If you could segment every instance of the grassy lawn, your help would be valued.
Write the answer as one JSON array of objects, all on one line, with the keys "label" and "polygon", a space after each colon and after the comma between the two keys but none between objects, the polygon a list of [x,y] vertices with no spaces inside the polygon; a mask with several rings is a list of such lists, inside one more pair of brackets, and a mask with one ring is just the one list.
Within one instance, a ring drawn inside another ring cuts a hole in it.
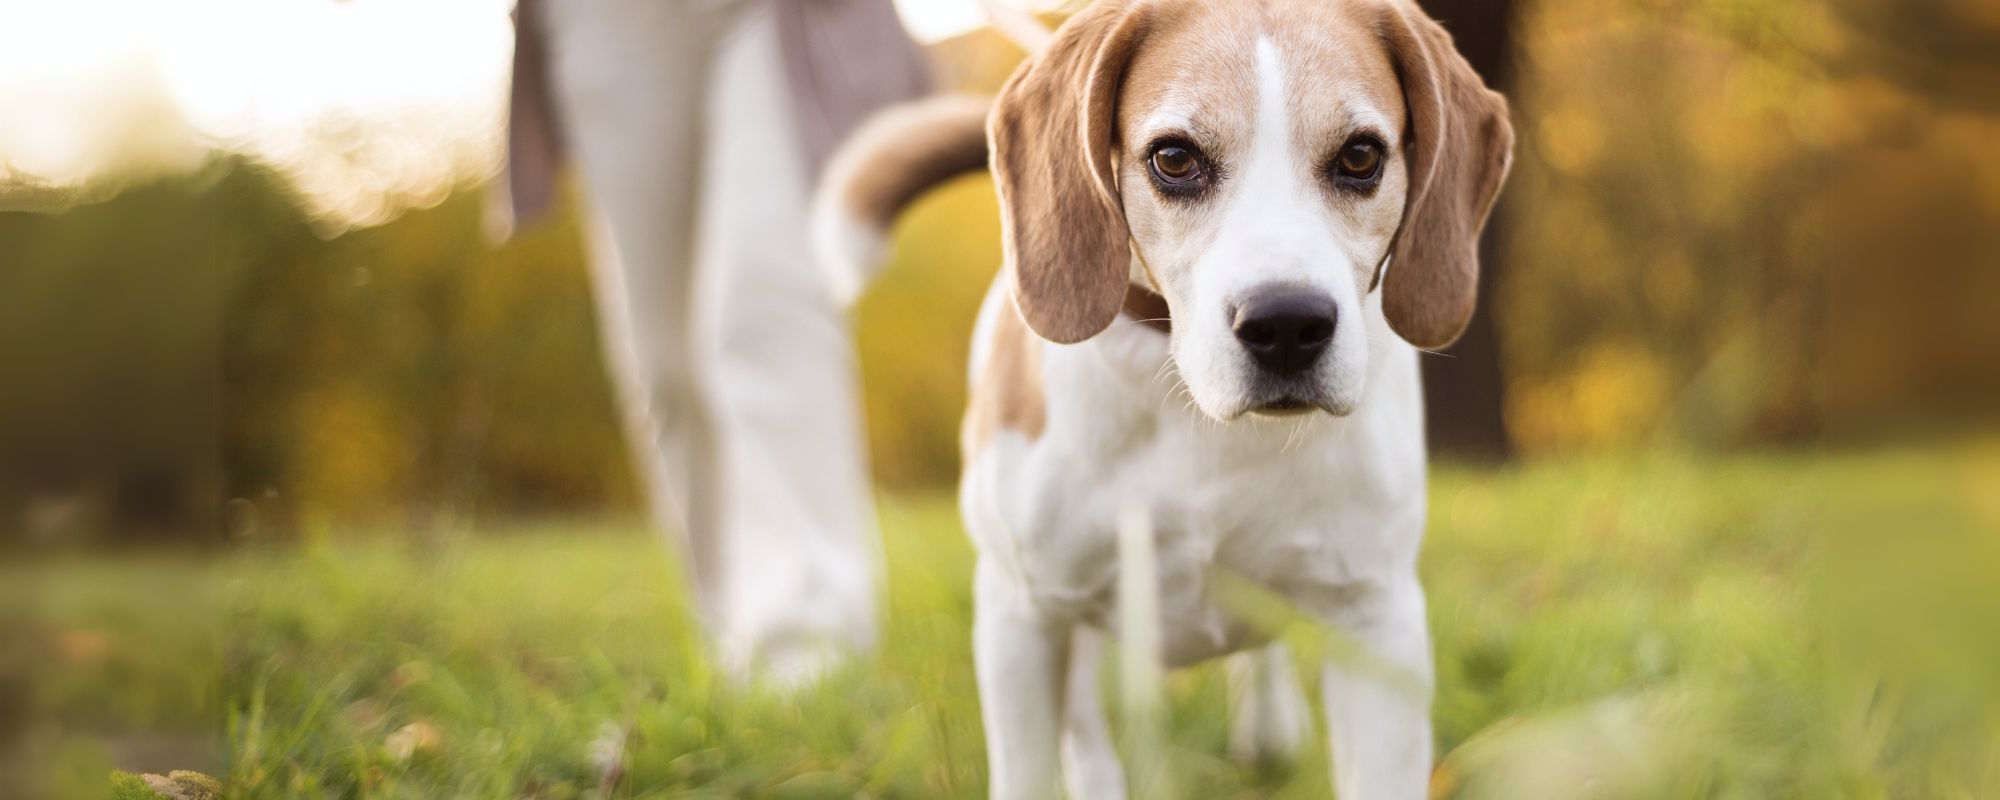
[{"label": "grassy lawn", "polygon": [[[872,659],[791,700],[743,690],[705,665],[665,549],[634,524],[525,525],[477,538],[344,533],[317,544],[197,554],[9,558],[0,568],[0,771],[31,796],[105,796],[110,769],[193,768],[222,777],[228,797],[599,797],[607,760],[623,770],[609,796],[950,797],[981,795],[985,771],[968,642],[970,552],[945,497],[890,497],[882,509],[890,574],[885,642]],[[1436,477],[1425,565],[1438,663],[1438,752],[1454,751],[1435,782],[1446,795],[1559,797],[1590,780],[1596,797],[2000,797],[2000,454],[2000,439],[1915,448],[1703,459],[1658,455],[1530,464],[1491,472],[1443,468]],[[1208,666],[1169,677],[1167,727],[1171,784],[1183,798],[1326,796],[1324,747],[1291,769],[1238,767],[1225,758],[1226,716],[1222,670]],[[1338,650],[1338,637],[1297,623],[1285,630],[1302,662]]]}]

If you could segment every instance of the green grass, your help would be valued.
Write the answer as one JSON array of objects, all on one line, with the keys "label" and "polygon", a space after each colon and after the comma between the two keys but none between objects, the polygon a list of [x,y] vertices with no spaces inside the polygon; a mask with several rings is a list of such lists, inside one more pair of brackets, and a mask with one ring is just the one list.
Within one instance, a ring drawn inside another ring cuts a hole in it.
[{"label": "green grass", "polygon": [[[948,499],[908,496],[884,501],[889,622],[878,654],[793,700],[741,689],[705,664],[665,549],[633,524],[524,525],[483,537],[338,536],[311,546],[250,548],[228,553],[11,558],[0,567],[0,710],[22,711],[0,741],[0,769],[35,795],[108,797],[111,768],[192,768],[221,776],[231,797],[594,797],[600,789],[592,742],[624,740],[615,797],[979,797],[985,768],[968,644],[970,553]],[[1456,749],[1439,779],[1465,796],[1563,796],[1526,787],[1577,782],[1576,769],[1599,771],[1599,797],[1988,797],[2000,788],[2000,512],[2000,443],[1989,439],[1927,448],[1711,459],[1658,455],[1533,464],[1495,471],[1444,469],[1436,476],[1424,567],[1437,652],[1436,732],[1441,753]],[[1166,719],[1171,783],[1182,798],[1326,796],[1324,747],[1291,769],[1243,769],[1225,759],[1226,717],[1221,670],[1208,666],[1171,675]],[[1329,652],[1331,637],[1298,624],[1286,632],[1302,661]]]}]

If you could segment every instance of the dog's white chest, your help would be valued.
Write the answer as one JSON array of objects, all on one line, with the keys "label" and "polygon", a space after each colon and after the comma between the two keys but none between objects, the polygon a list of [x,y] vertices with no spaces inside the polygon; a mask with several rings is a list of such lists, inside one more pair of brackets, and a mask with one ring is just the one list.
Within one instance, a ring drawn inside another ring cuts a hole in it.
[{"label": "dog's white chest", "polygon": [[[1051,429],[1038,440],[1004,435],[969,463],[961,493],[970,531],[982,554],[1010,573],[1037,607],[1102,626],[1113,621],[1119,565],[1117,525],[1127,510],[1142,510],[1154,531],[1163,642],[1169,663],[1189,663],[1257,642],[1258,630],[1239,619],[1241,582],[1321,611],[1358,587],[1410,565],[1422,527],[1422,453],[1400,431],[1378,430],[1397,422],[1319,417],[1217,426],[1185,412],[1127,399],[1128,413],[1092,413],[1051,403]],[[1072,393],[1066,402],[1092,404],[1091,391]],[[1065,419],[1089,423],[1086,430],[1058,430]]]}]

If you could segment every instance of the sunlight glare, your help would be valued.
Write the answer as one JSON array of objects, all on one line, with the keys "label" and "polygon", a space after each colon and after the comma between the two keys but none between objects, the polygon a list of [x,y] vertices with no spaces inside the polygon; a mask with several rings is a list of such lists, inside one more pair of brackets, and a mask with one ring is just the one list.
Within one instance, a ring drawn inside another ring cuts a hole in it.
[{"label": "sunlight glare", "polygon": [[242,153],[292,178],[309,211],[334,230],[381,220],[404,208],[436,203],[455,185],[489,175],[498,165],[504,88],[511,45],[510,0],[347,0],[177,0],[173,4],[139,0],[0,0],[0,29],[18,32],[0,52],[0,184],[60,187],[185,171],[214,150]]},{"label": "sunlight glare", "polygon": [[[492,175],[500,166],[507,77],[512,43],[511,0],[65,0],[0,0],[0,31],[10,32],[0,57],[0,204],[58,209],[114,190],[123,183],[195,170],[214,152],[241,154],[285,174],[324,233],[384,221],[405,209],[439,203],[451,189]],[[973,30],[987,22],[979,0],[894,0],[911,35],[931,43]],[[1031,10],[1057,5],[1049,0],[996,0]]]},{"label": "sunlight glare", "polygon": [[[894,0],[897,10],[910,34],[921,42],[931,44],[969,32],[987,24],[987,17],[981,6],[981,0]],[[1044,10],[1062,5],[1060,0],[992,0],[1013,7],[1035,10]]]}]

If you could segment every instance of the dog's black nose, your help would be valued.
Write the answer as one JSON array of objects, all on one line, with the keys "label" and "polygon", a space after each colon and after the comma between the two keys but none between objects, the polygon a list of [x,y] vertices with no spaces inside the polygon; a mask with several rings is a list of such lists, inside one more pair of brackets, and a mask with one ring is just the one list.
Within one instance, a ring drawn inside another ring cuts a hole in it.
[{"label": "dog's black nose", "polygon": [[1261,290],[1238,306],[1233,330],[1242,345],[1264,369],[1276,374],[1289,375],[1306,371],[1313,366],[1332,340],[1337,322],[1337,308],[1332,298],[1320,292],[1292,287]]}]

